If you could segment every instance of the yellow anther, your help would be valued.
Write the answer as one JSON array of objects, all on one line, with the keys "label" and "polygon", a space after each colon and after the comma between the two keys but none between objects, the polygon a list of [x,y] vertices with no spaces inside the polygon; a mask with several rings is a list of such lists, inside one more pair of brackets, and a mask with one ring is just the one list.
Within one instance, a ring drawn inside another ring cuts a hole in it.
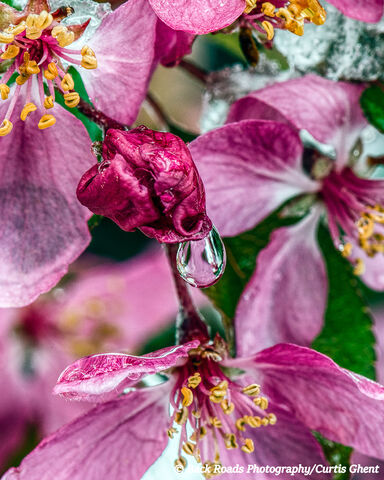
[{"label": "yellow anther", "polygon": [[47,80],[53,80],[58,76],[58,72],[56,64],[54,62],[50,62],[47,67],[48,68],[44,71],[44,75]]},{"label": "yellow anther", "polygon": [[240,418],[236,420],[235,424],[237,429],[241,431],[245,431],[244,424],[245,426],[245,422],[244,418]]},{"label": "yellow anther", "polygon": [[248,438],[246,438],[244,442],[244,444],[241,448],[242,451],[246,453],[252,453],[254,450],[254,444],[252,440]]},{"label": "yellow anther", "polygon": [[228,382],[225,380],[210,389],[211,394],[209,397],[212,402],[217,403],[221,403],[226,395],[228,386]]},{"label": "yellow anther", "polygon": [[26,29],[26,25],[25,21],[23,21],[17,25],[8,27],[6,30],[7,33],[10,33],[16,36],[21,33]]},{"label": "yellow anther", "polygon": [[261,423],[261,418],[257,416],[247,416],[243,418],[248,426],[249,425],[252,428],[256,428],[260,427]]},{"label": "yellow anther", "polygon": [[177,433],[177,430],[173,427],[171,427],[171,428],[167,430],[167,433],[168,437],[172,439],[173,438],[175,433]]},{"label": "yellow anther", "polygon": [[269,425],[269,421],[268,417],[265,417],[261,419],[261,424],[262,426],[266,426]]},{"label": "yellow anther", "polygon": [[65,105],[69,107],[69,108],[73,108],[77,106],[78,105],[80,101],[80,97],[78,93],[76,92],[72,92],[64,94]]},{"label": "yellow anther", "polygon": [[352,251],[353,248],[351,243],[348,242],[340,246],[340,250],[343,257],[347,258],[351,255]]},{"label": "yellow anther", "polygon": [[354,274],[358,276],[362,275],[365,271],[365,266],[364,262],[361,258],[357,258],[355,261],[355,265],[353,271]]},{"label": "yellow anther", "polygon": [[61,86],[64,91],[74,90],[74,83],[73,79],[71,75],[67,73],[68,74],[65,74],[61,82]]},{"label": "yellow anther", "polygon": [[235,434],[231,433],[230,434],[226,434],[224,438],[225,447],[228,449],[233,449],[238,448],[238,444],[237,443]]},{"label": "yellow anther", "polygon": [[25,70],[27,75],[29,75],[38,74],[40,71],[40,69],[35,60],[31,60],[33,61],[29,61],[25,66]]},{"label": "yellow anther", "polygon": [[197,410],[193,410],[195,411],[192,411],[192,415],[196,418],[199,419],[201,416],[201,412]]},{"label": "yellow anther", "polygon": [[0,136],[5,136],[10,133],[13,127],[13,125],[9,120],[5,119],[0,126]]},{"label": "yellow anther", "polygon": [[268,2],[264,2],[261,7],[261,9],[264,15],[271,17],[274,17],[275,15],[275,7],[272,3]]},{"label": "yellow anther", "polygon": [[256,6],[257,2],[257,0],[246,0],[246,9],[245,7],[244,13],[247,14],[251,12]]},{"label": "yellow anther", "polygon": [[263,21],[261,24],[266,33],[267,37],[268,40],[272,40],[274,36],[274,29],[273,25],[269,22],[267,21]]},{"label": "yellow anther", "polygon": [[0,32],[0,43],[4,43],[7,44],[13,42],[14,38],[14,35],[11,33],[4,32]]},{"label": "yellow anther", "polygon": [[224,399],[220,404],[223,411],[226,415],[229,415],[234,411],[235,405],[227,400],[228,399]]},{"label": "yellow anther", "polygon": [[22,85],[26,83],[30,77],[29,75],[20,75],[16,78],[16,82],[18,85]]},{"label": "yellow anther", "polygon": [[22,121],[25,121],[29,114],[37,110],[37,109],[36,105],[30,102],[25,105],[21,112],[20,117]]},{"label": "yellow anther", "polygon": [[323,25],[326,19],[326,12],[319,2],[317,1],[319,0],[308,0],[307,3],[307,8],[304,8],[301,13],[305,18],[307,18],[313,23],[317,25]]},{"label": "yellow anther", "polygon": [[253,399],[253,401],[255,404],[256,405],[263,410],[266,410],[268,407],[268,399],[265,397],[257,397]]},{"label": "yellow anther", "polygon": [[75,36],[73,32],[69,30],[65,26],[61,25],[56,25],[52,30],[51,34],[58,42],[61,47],[65,47],[71,44],[75,40]]},{"label": "yellow anther", "polygon": [[189,377],[188,380],[188,387],[196,389],[199,384],[200,384],[202,380],[199,372],[196,372],[194,375]]},{"label": "yellow anther", "polygon": [[9,45],[6,50],[1,56],[2,59],[10,59],[14,58],[19,54],[20,50],[21,49],[17,46],[12,44],[13,45]]},{"label": "yellow anther", "polygon": [[87,69],[96,69],[97,67],[97,60],[95,55],[91,49],[88,49],[92,51],[92,55],[88,53],[82,56],[81,65],[83,67]]},{"label": "yellow anther", "polygon": [[10,92],[10,90],[9,86],[3,83],[1,83],[0,86],[0,92],[2,100],[4,100],[8,99],[8,96]]},{"label": "yellow anther", "polygon": [[174,418],[176,423],[180,425],[185,424],[188,418],[188,409],[187,407],[183,407],[183,408],[175,413],[175,417]]},{"label": "yellow anther", "polygon": [[242,392],[247,395],[252,397],[255,396],[259,395],[261,390],[260,385],[256,384],[250,384],[242,389]]},{"label": "yellow anther", "polygon": [[39,14],[29,14],[26,20],[26,37],[29,39],[36,39],[40,38],[41,34],[42,34],[43,30],[50,26],[53,20],[53,18],[51,14],[44,10]]},{"label": "yellow anther", "polygon": [[54,100],[52,96],[46,96],[44,102],[44,108],[48,109],[53,108],[54,104]]},{"label": "yellow anther", "polygon": [[216,428],[221,428],[222,426],[222,422],[216,417],[210,417],[209,420],[212,426],[214,426]]},{"label": "yellow anther", "polygon": [[186,468],[187,462],[185,458],[181,456],[179,458],[175,460],[174,465],[178,472]]},{"label": "yellow anther", "polygon": [[191,455],[191,457],[194,453],[194,450],[196,445],[191,442],[185,442],[182,447],[182,449],[187,455]]},{"label": "yellow anther", "polygon": [[193,400],[193,395],[192,391],[188,388],[186,387],[182,387],[181,390],[183,397],[182,403],[183,407],[188,407],[192,404]]},{"label": "yellow anther", "polygon": [[375,225],[373,220],[367,214],[363,214],[362,218],[359,219],[357,223],[357,227],[359,235],[359,237],[363,239],[367,239],[371,237],[374,232],[374,227]]},{"label": "yellow anther", "polygon": [[271,413],[267,415],[268,421],[269,419],[269,424],[271,425],[275,425],[277,421],[277,418],[275,414]]},{"label": "yellow anther", "polygon": [[56,120],[54,116],[49,114],[46,114],[42,116],[38,124],[38,128],[41,130],[48,128],[52,126],[56,123]]}]

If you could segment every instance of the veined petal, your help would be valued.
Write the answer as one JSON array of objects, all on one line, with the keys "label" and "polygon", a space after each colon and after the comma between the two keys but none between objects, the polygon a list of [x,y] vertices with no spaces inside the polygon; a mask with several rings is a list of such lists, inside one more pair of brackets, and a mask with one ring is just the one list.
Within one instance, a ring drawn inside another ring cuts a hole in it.
[{"label": "veined petal", "polygon": [[380,21],[383,14],[383,7],[384,3],[383,0],[355,0],[351,1],[339,0],[328,0],[330,4],[334,5],[337,8],[345,15],[351,18],[365,22],[375,23]]},{"label": "veined petal", "polygon": [[368,379],[340,367],[329,358],[311,349],[290,344],[280,344],[257,353],[253,358],[234,360],[230,362],[232,366],[254,370],[256,377],[258,372],[263,391],[275,402],[289,406],[293,414],[311,429],[317,431],[331,440],[354,447],[361,453],[382,459],[384,458],[384,387]]},{"label": "veined petal", "polygon": [[301,193],[316,191],[319,187],[318,183],[313,181],[301,171],[302,144],[296,132],[290,126],[275,122],[250,120],[227,125],[200,136],[190,144],[190,149],[206,189],[207,209],[208,214],[223,236],[233,236],[250,229],[267,216],[286,200]]},{"label": "veined petal", "polygon": [[[351,237],[346,237],[352,245],[352,254],[348,259],[353,263],[357,258],[362,260],[364,265],[364,271],[361,277],[364,283],[374,290],[380,291],[384,291],[384,254],[378,254],[373,256],[369,256],[360,246],[355,240],[350,238]],[[380,229],[381,234],[382,229]]]},{"label": "veined petal", "polygon": [[212,32],[228,26],[238,18],[243,12],[246,6],[244,0],[227,0],[224,2],[213,0],[174,0],[170,2],[167,0],[148,0],[156,14],[162,21],[175,30],[182,30],[186,32],[197,34],[204,34]]},{"label": "veined petal", "polygon": [[359,98],[364,87],[356,84],[341,82],[336,82],[314,75],[307,75],[303,77],[275,84],[254,92],[234,103],[228,117],[228,122],[236,122],[246,119],[268,119],[290,123],[300,130],[305,129],[319,142],[333,146],[337,153],[337,163],[340,168],[346,164],[350,152],[367,122],[364,118],[359,103]]},{"label": "veined petal", "polygon": [[174,30],[170,28],[159,19],[157,23],[156,33],[155,56],[155,64],[159,61],[164,65],[169,67],[177,65],[184,55],[191,53],[192,45],[195,38],[195,35],[180,31]]},{"label": "veined petal", "polygon": [[320,209],[316,208],[310,214],[296,225],[278,229],[272,235],[270,243],[258,256],[256,269],[240,300],[236,314],[235,322],[238,354],[244,356],[281,342],[291,342],[308,346],[322,329],[327,293],[327,281],[323,259],[316,238]]},{"label": "veined petal", "polygon": [[166,430],[169,422],[169,384],[132,392],[117,399],[97,406],[83,416],[68,424],[43,441],[24,459],[19,467],[10,469],[4,476],[3,480],[64,480],[83,480],[87,479],[98,480],[119,480],[123,478],[139,480],[152,463],[160,456],[168,441]]},{"label": "veined petal", "polygon": [[188,351],[198,345],[199,341],[193,341],[182,345],[162,349],[140,357],[117,353],[95,355],[82,358],[66,368],[59,378],[54,390],[55,393],[75,400],[100,401],[115,397],[126,388],[134,385],[147,375],[154,374],[179,364],[180,360],[188,356]]},{"label": "veined petal", "polygon": [[[86,221],[91,213],[76,200],[76,186],[83,172],[93,164],[94,158],[90,151],[90,140],[84,127],[78,119],[57,104],[52,112],[56,118],[56,125],[44,130],[38,130],[39,111],[34,112],[25,122],[16,117],[12,133],[1,139],[0,170],[1,174],[0,195],[0,214],[2,221],[0,236],[0,307],[22,306],[32,302],[37,296],[53,287],[67,271],[68,265],[78,257],[89,243],[90,237]],[[19,97],[14,111],[20,112],[23,107],[22,98]],[[0,116],[4,118],[8,102],[0,105]]]},{"label": "veined petal", "polygon": [[147,0],[133,0],[125,3],[103,19],[102,23],[88,44],[94,50],[97,58],[98,66],[96,70],[88,70],[82,69],[81,73],[88,93],[96,108],[100,109],[109,116],[129,126],[135,120],[140,106],[146,94],[149,81],[154,54],[154,48],[156,36],[156,25],[157,19],[150,7]]}]

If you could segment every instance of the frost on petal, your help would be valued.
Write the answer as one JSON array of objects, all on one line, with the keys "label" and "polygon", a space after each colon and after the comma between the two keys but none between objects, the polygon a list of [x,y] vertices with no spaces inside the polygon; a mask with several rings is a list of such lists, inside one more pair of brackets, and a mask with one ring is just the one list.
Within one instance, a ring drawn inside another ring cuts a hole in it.
[{"label": "frost on petal", "polygon": [[116,396],[126,388],[134,385],[147,375],[154,374],[179,364],[182,359],[188,356],[188,351],[198,345],[199,341],[193,341],[182,345],[162,349],[140,357],[115,353],[94,355],[80,359],[65,369],[59,378],[54,390],[58,394],[75,400],[102,401]]},{"label": "frost on petal", "polygon": [[[89,243],[90,237],[86,221],[90,215],[89,211],[80,205],[76,197],[76,186],[83,172],[93,164],[94,158],[90,151],[90,140],[85,129],[79,120],[56,104],[53,111],[57,121],[55,126],[40,131],[36,125],[40,112],[33,112],[26,122],[15,119],[12,133],[1,138],[1,151],[0,216],[2,220],[0,235],[0,307],[22,306],[32,302],[37,296],[53,287],[67,271],[68,265],[76,259]],[[23,105],[19,99],[14,109],[21,111]],[[4,117],[7,102],[0,108],[0,115]]]},{"label": "frost on petal", "polygon": [[238,18],[243,12],[245,8],[245,0],[226,0],[225,2],[214,0],[174,0],[170,3],[169,0],[149,0],[149,2],[160,19],[170,27],[174,29],[196,34],[204,34],[212,32],[228,26]]},{"label": "frost on petal", "polygon": [[302,145],[297,133],[289,126],[274,122],[256,121],[252,120],[227,125],[200,136],[190,144],[191,153],[203,180],[206,192],[208,214],[222,236],[233,236],[250,229],[272,212],[286,200],[301,193],[318,190],[318,184],[307,177],[301,169]]},{"label": "frost on petal", "polygon": [[75,480],[119,480],[125,478],[132,480],[139,480],[152,463],[160,456],[168,441],[167,430],[169,419],[169,384],[132,392],[115,400],[99,405],[44,440],[24,459],[19,467],[10,469],[1,479],[6,480]]},{"label": "frost on petal", "polygon": [[340,167],[346,163],[349,153],[355,144],[362,130],[367,123],[363,116],[359,103],[359,98],[363,89],[363,86],[342,82],[336,82],[312,75],[275,84],[254,92],[238,101],[231,107],[227,122],[235,122],[246,119],[270,119],[290,123],[298,129],[306,129],[317,141],[334,146],[337,153],[337,162]]},{"label": "frost on petal", "polygon": [[327,281],[324,263],[316,239],[319,212],[315,209],[310,215],[296,225],[278,229],[272,235],[270,243],[258,256],[256,269],[240,300],[235,319],[238,355],[249,355],[259,350],[281,342],[291,342],[308,346],[322,329],[327,296]]},{"label": "frost on petal", "polygon": [[287,344],[280,344],[260,352],[252,359],[241,359],[238,366],[242,368],[255,368],[261,375],[262,390],[274,401],[289,406],[295,416],[311,429],[317,431],[331,440],[354,447],[363,454],[384,459],[384,387],[368,379],[341,368],[326,356],[308,348]]},{"label": "frost on petal", "polygon": [[135,120],[140,106],[146,94],[153,61],[157,19],[150,7],[147,0],[135,0],[127,2],[110,14],[104,17],[101,25],[89,42],[89,46],[93,49],[97,57],[98,67],[94,70],[88,70],[82,69],[81,73],[88,93],[95,106],[111,117],[125,124],[129,125]]},{"label": "frost on petal", "polygon": [[345,15],[351,18],[365,22],[370,22],[374,23],[379,21],[383,14],[383,8],[384,4],[383,0],[348,0],[350,1],[342,0],[328,0],[329,3],[333,5],[337,8]]}]

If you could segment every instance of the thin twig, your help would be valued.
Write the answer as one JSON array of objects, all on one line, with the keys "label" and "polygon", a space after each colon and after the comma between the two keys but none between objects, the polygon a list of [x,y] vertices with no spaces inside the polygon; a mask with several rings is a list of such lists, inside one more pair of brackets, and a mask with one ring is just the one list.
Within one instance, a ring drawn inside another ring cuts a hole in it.
[{"label": "thin twig", "polygon": [[94,122],[102,128],[106,130],[111,129],[109,128],[124,130],[128,130],[129,128],[128,126],[121,123],[109,117],[102,112],[91,105],[81,98],[77,108],[77,109],[88,118]]},{"label": "thin twig", "polygon": [[186,60],[181,60],[179,64],[177,65],[186,71],[205,85],[209,84],[208,83],[208,80],[209,72]]}]

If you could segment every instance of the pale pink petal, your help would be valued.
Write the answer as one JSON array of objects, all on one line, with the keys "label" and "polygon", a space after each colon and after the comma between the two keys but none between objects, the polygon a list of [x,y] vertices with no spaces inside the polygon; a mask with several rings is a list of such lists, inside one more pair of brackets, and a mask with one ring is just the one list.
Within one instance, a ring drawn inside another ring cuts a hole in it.
[{"label": "pale pink petal", "polygon": [[138,111],[147,91],[153,61],[157,19],[150,7],[147,0],[134,0],[125,3],[103,19],[101,25],[89,42],[89,46],[94,50],[98,63],[97,69],[93,70],[82,69],[81,73],[88,93],[93,104],[109,116],[129,126],[136,118]]},{"label": "pale pink petal", "polygon": [[4,476],[3,480],[80,480],[90,479],[95,480],[120,480],[124,478],[139,480],[152,463],[160,456],[168,441],[168,437],[166,432],[169,422],[169,384],[132,392],[115,400],[99,405],[83,416],[68,424],[43,441],[24,459],[19,467],[10,469]]},{"label": "pale pink petal", "polygon": [[311,349],[290,344],[280,344],[260,352],[251,359],[231,360],[228,364],[242,368],[254,369],[254,374],[261,384],[263,392],[275,402],[288,406],[294,415],[311,429],[320,433],[331,440],[353,447],[363,454],[384,459],[384,387],[368,379],[340,367],[329,358]]},{"label": "pale pink petal", "polygon": [[341,82],[336,82],[313,75],[308,75],[303,77],[275,84],[254,92],[238,101],[232,106],[228,118],[228,122],[235,122],[246,119],[269,119],[288,122],[300,129],[305,129],[317,140],[322,143],[331,145],[336,149],[338,166],[342,166],[347,162],[349,154],[366,123],[359,104],[359,98],[364,87],[356,84]]},{"label": "pale pink petal", "polygon": [[245,8],[245,0],[226,0],[225,2],[214,0],[174,0],[171,2],[168,0],[149,0],[149,2],[160,19],[170,27],[174,29],[196,34],[204,34],[212,32],[228,26],[238,18],[243,12]]},{"label": "pale pink petal", "polygon": [[100,354],[82,358],[66,368],[59,378],[54,390],[56,393],[71,399],[93,401],[103,401],[116,396],[126,388],[134,385],[147,375],[154,374],[172,367],[178,364],[188,355],[188,351],[198,345],[199,341],[192,341],[182,345],[165,348],[140,357],[122,354]]},{"label": "pale pink petal", "polygon": [[328,0],[330,4],[334,5],[337,8],[345,15],[351,18],[365,22],[370,22],[374,23],[378,22],[381,18],[383,14],[383,0]]},{"label": "pale pink petal", "polygon": [[374,332],[376,339],[376,354],[377,358],[376,365],[376,369],[377,381],[382,384],[384,384],[384,310],[381,304],[380,306],[373,308],[372,312],[374,320]]},{"label": "pale pink petal", "polygon": [[[353,263],[358,258],[363,260],[364,266],[364,271],[361,278],[365,284],[374,290],[380,291],[384,291],[384,255],[380,253],[373,256],[368,256],[366,252],[359,246],[357,242],[352,239],[345,237],[353,246],[351,256],[347,258]],[[384,233],[384,229],[380,228],[380,232],[376,233]]]},{"label": "pale pink petal", "polygon": [[286,200],[301,193],[315,191],[319,188],[318,184],[305,175],[301,168],[302,144],[296,132],[289,126],[273,122],[257,121],[245,121],[225,126],[209,132],[199,137],[190,144],[191,153],[203,180],[206,192],[208,214],[222,236],[233,236],[250,229],[267,216]]},{"label": "pale pink petal", "polygon": [[235,319],[238,355],[244,356],[281,342],[291,342],[308,346],[322,329],[327,296],[327,281],[324,263],[316,240],[319,212],[315,211],[296,225],[278,229],[272,235],[270,243],[258,256],[256,269],[239,302]]},{"label": "pale pink petal", "polygon": [[160,61],[164,66],[171,67],[177,65],[183,56],[191,53],[192,45],[195,38],[195,35],[180,31],[174,30],[170,28],[160,20],[158,19],[156,33],[155,56],[155,62]]},{"label": "pale pink petal", "polygon": [[[378,480],[379,476],[384,472],[384,461],[361,454],[357,451],[353,451],[350,461],[352,471],[351,480]],[[367,468],[372,470],[371,471],[363,470]]]},{"label": "pale pink petal", "polygon": [[[78,203],[76,196],[76,186],[82,174],[95,161],[90,151],[91,143],[83,124],[70,113],[56,104],[53,113],[58,121],[53,127],[43,130],[37,128],[40,112],[33,112],[25,123],[16,116],[12,120],[14,124],[12,132],[0,140],[1,149],[0,172],[1,179],[0,194],[0,216],[2,220],[0,235],[0,307],[25,305],[33,301],[37,296],[53,287],[67,271],[68,265],[76,259],[89,243],[90,237],[86,221],[90,216],[90,212]],[[0,118],[4,117],[8,102],[0,105]],[[15,112],[20,112],[24,105],[21,98],[16,103]]]},{"label": "pale pink petal", "polygon": [[[250,454],[243,453],[239,448],[235,450],[227,450],[224,445],[220,450],[220,459],[223,466],[229,467],[238,464],[244,467],[244,474],[225,474],[220,477],[224,479],[255,478],[259,480],[270,480],[280,478],[274,473],[258,473],[252,472],[253,465],[274,467],[283,466],[296,466],[300,464],[307,467],[317,464],[323,465],[327,464],[320,446],[308,428],[289,412],[279,407],[271,402],[268,408],[268,412],[273,412],[277,418],[277,424],[270,426],[247,430],[244,436],[251,439],[254,443],[255,450]],[[296,473],[293,478],[297,480],[329,480],[333,477],[328,474],[313,472],[309,478],[302,473]],[[290,477],[282,474],[283,479]],[[247,470],[249,465],[252,470]]]}]

